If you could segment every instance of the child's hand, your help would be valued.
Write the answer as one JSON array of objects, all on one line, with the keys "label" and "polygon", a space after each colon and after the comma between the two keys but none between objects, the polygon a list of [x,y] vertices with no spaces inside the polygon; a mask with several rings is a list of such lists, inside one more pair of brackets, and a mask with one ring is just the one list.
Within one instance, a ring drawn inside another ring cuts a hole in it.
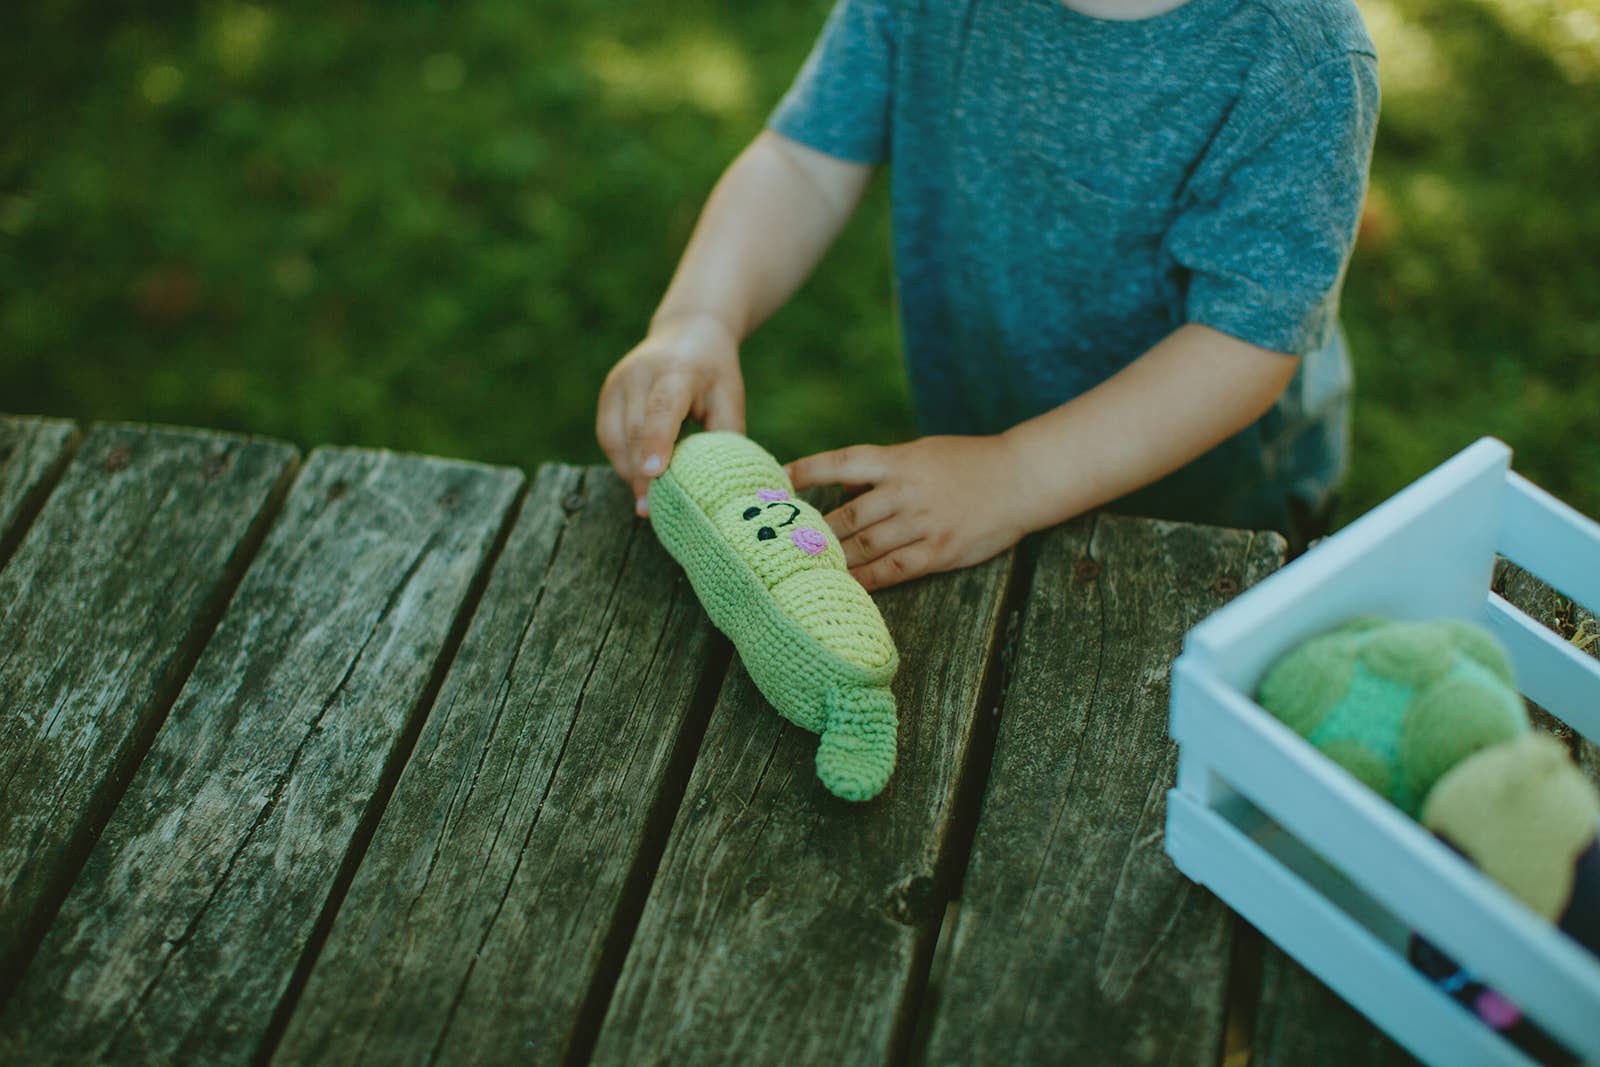
[{"label": "child's hand", "polygon": [[646,495],[650,480],[665,470],[684,418],[692,414],[708,430],[744,431],[744,390],[735,337],[721,321],[710,315],[685,315],[654,323],[649,335],[611,369],[600,392],[596,421],[596,437],[619,475],[633,487],[637,515],[647,515]]},{"label": "child's hand", "polygon": [[882,588],[929,573],[976,565],[1014,545],[1030,529],[1024,510],[1023,477],[1009,440],[1002,436],[934,436],[895,446],[856,446],[795,460],[786,466],[796,489],[832,483],[871,487],[825,517],[842,544],[852,575],[868,589]]}]

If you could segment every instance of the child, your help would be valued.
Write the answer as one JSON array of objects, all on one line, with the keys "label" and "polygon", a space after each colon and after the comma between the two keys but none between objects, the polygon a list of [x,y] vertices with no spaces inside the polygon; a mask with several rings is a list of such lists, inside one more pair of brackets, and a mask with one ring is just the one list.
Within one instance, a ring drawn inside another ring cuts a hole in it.
[{"label": "child", "polygon": [[596,434],[612,463],[643,501],[688,414],[710,429],[743,429],[744,400],[737,345],[799,286],[856,206],[875,165],[889,162],[897,279],[906,360],[924,437],[898,446],[855,446],[798,459],[788,467],[797,488],[837,482],[865,490],[828,516],[854,573],[869,589],[989,559],[1030,533],[1115,500],[1117,510],[1303,535],[1304,517],[1324,513],[1345,465],[1350,375],[1336,310],[1365,187],[1378,106],[1375,51],[1352,0],[838,0],[811,55],[763,130],[715,186],[646,338],[612,368],[599,397]]}]

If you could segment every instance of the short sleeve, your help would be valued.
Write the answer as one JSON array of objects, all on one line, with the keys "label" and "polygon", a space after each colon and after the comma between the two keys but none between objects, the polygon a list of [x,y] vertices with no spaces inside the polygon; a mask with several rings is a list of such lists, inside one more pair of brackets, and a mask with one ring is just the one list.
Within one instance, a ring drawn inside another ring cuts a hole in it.
[{"label": "short sleeve", "polygon": [[888,159],[893,57],[893,14],[890,0],[837,0],[811,53],[766,124],[776,132],[825,153],[856,162],[879,164]]},{"label": "short sleeve", "polygon": [[1221,159],[1202,160],[1195,202],[1180,213],[1166,235],[1166,250],[1186,276],[1185,321],[1201,323],[1267,349],[1303,356],[1324,345],[1336,323],[1339,293],[1353,245],[1365,192],[1379,105],[1379,92],[1374,57],[1351,51],[1310,69],[1291,92],[1256,101],[1259,117],[1228,133]]}]

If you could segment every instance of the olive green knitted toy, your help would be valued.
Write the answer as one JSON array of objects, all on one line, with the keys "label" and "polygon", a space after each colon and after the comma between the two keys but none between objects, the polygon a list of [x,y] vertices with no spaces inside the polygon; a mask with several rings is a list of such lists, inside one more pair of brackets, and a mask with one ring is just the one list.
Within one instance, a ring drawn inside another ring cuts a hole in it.
[{"label": "olive green knitted toy", "polygon": [[897,718],[890,684],[898,665],[897,650],[869,593],[848,573],[842,548],[819,511],[795,495],[782,467],[765,450],[737,432],[704,432],[678,443],[668,469],[650,484],[650,520],[661,543],[682,566],[713,624],[730,638],[758,689],[786,719],[821,736],[815,761],[818,778],[836,796],[855,801],[871,799],[885,787],[896,761]]}]

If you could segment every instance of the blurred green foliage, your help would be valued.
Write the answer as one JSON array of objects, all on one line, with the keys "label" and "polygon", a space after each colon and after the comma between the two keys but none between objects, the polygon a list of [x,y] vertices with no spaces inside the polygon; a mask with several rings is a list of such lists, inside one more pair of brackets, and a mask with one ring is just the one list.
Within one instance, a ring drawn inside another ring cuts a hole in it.
[{"label": "blurred green foliage", "polygon": [[[423,3],[172,4],[18,0],[0,16],[0,410],[210,426],[289,438],[303,447],[347,442],[534,467],[543,460],[601,461],[592,434],[594,398],[607,367],[639,339],[707,193],[723,167],[759,128],[801,62],[829,6],[825,0],[778,6],[725,0]],[[1356,444],[1345,522],[1485,432],[1512,443],[1520,470],[1591,515],[1600,513],[1600,197],[1600,0],[1362,0],[1381,53],[1385,107],[1367,215],[1345,293],[1345,318],[1358,364]],[[858,441],[898,441],[915,433],[893,322],[886,191],[881,180],[810,285],[744,346],[751,432],[783,457]]]}]

